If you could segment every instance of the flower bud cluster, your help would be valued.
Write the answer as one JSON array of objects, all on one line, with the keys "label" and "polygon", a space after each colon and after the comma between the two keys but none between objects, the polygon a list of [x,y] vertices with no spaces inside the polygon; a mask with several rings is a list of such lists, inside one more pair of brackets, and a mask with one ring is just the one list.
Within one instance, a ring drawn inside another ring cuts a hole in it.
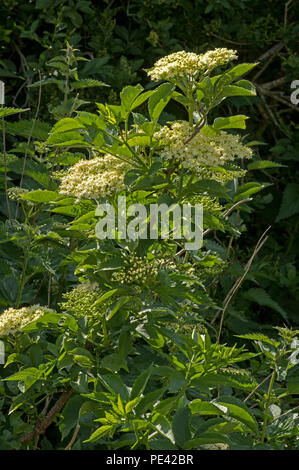
[{"label": "flower bud cluster", "polygon": [[159,271],[159,267],[161,263],[155,260],[151,262],[147,258],[143,258],[134,254],[127,257],[124,261],[124,266],[120,268],[117,272],[113,273],[112,278],[113,280],[121,283],[122,284],[132,284],[145,285],[154,280],[157,275]]},{"label": "flower bud cluster", "polygon": [[[13,201],[24,201],[24,199],[22,199],[22,195],[28,193],[29,191],[28,189],[17,187],[12,187],[7,189],[7,193],[9,198]],[[29,202],[28,200],[27,202]]]},{"label": "flower bud cluster", "polygon": [[64,302],[59,305],[62,310],[71,312],[78,317],[99,317],[103,308],[103,305],[97,306],[92,305],[97,301],[101,295],[101,291],[97,283],[85,282],[80,284],[69,292],[63,294]]}]

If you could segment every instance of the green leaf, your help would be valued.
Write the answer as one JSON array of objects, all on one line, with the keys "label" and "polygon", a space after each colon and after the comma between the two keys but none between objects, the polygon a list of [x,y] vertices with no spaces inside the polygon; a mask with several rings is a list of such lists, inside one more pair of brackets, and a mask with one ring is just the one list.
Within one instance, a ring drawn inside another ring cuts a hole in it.
[{"label": "green leaf", "polygon": [[115,425],[104,425],[99,428],[92,434],[88,440],[82,441],[85,442],[89,442],[93,441],[98,440],[114,430],[115,429]]},{"label": "green leaf", "polygon": [[147,393],[144,397],[142,397],[136,408],[136,414],[141,417],[144,413],[153,408],[156,403],[160,401],[160,399],[166,391],[168,387],[163,387],[159,389],[152,392]]},{"label": "green leaf", "polygon": [[92,145],[85,141],[83,135],[81,135],[77,132],[67,132],[63,133],[59,133],[51,134],[46,142],[46,145],[50,146],[59,147],[76,147],[80,148],[85,147],[91,147]]},{"label": "green leaf", "polygon": [[43,352],[41,347],[37,344],[33,344],[28,351],[28,354],[31,360],[32,364],[36,367],[38,367],[43,361]]},{"label": "green leaf", "polygon": [[251,288],[246,292],[244,293],[244,297],[249,300],[258,303],[259,305],[268,307],[280,313],[285,320],[288,320],[288,315],[286,311],[281,308],[277,302],[273,300],[270,296],[264,289],[258,288]]},{"label": "green leaf", "polygon": [[234,203],[247,198],[263,189],[268,185],[264,184],[260,184],[256,182],[248,182],[250,183],[246,183],[243,185],[239,186],[235,194],[233,201]]},{"label": "green leaf", "polygon": [[277,214],[276,222],[290,217],[299,212],[299,183],[290,183],[285,187],[284,191],[281,204],[278,215]]},{"label": "green leaf", "polygon": [[[237,86],[237,84],[233,85],[228,85],[224,87],[222,92],[225,97],[238,96],[254,96],[257,94],[253,85],[249,88],[241,86],[241,81],[239,82],[240,86]],[[246,82],[245,80],[242,82]],[[247,82],[248,84],[251,82]]]},{"label": "green leaf", "polygon": [[101,367],[102,367],[109,370],[113,372],[117,372],[122,368],[126,370],[128,370],[127,364],[125,359],[121,354],[117,353],[107,354],[102,360],[101,363]]},{"label": "green leaf", "polygon": [[143,90],[143,89],[142,85],[138,84],[135,86],[128,86],[123,89],[120,94],[121,101],[121,105],[128,114],[131,111],[133,102],[140,94]]},{"label": "green leaf", "polygon": [[24,137],[28,139],[30,135],[33,139],[46,140],[51,129],[51,126],[47,123],[39,121],[30,120],[26,120],[22,119],[22,120],[15,122],[5,122],[5,131],[12,135],[16,135]]},{"label": "green leaf", "polygon": [[173,417],[172,424],[172,428],[175,440],[177,444],[181,447],[183,447],[185,442],[191,439],[190,422],[191,414],[190,409],[186,406],[177,410]]},{"label": "green leaf", "polygon": [[37,189],[39,190],[32,191],[28,193],[22,195],[22,198],[28,200],[36,202],[45,203],[51,202],[56,200],[62,197],[60,194],[54,191],[45,190]]},{"label": "green leaf", "polygon": [[257,65],[259,64],[257,63],[242,63],[244,64],[240,64],[234,67],[225,74],[227,76],[233,81],[237,78],[248,72]]},{"label": "green leaf", "polygon": [[164,83],[157,88],[151,96],[148,102],[148,108],[150,117],[152,121],[157,122],[161,113],[171,98],[173,92],[175,88],[175,85],[168,83]]},{"label": "green leaf", "polygon": [[61,417],[59,421],[59,429],[61,433],[61,440],[65,439],[70,432],[76,425],[78,423],[79,419],[80,410],[81,406],[86,398],[79,395],[75,395],[68,400],[61,413]]},{"label": "green leaf", "polygon": [[10,108],[0,107],[0,118],[3,118],[10,115],[16,114],[30,110],[30,108],[22,109],[14,108]]},{"label": "green leaf", "polygon": [[212,433],[229,434],[233,432],[244,432],[244,427],[242,423],[231,421],[227,421],[222,418],[212,418],[205,421],[197,428],[196,432],[196,436],[201,436],[207,433]]},{"label": "green leaf", "polygon": [[1,380],[12,381],[23,381],[25,386],[25,390],[27,390],[38,380],[42,377],[43,373],[43,371],[36,368],[31,367],[24,369],[8,377]]},{"label": "green leaf", "polygon": [[253,415],[242,401],[232,396],[221,396],[213,400],[213,404],[224,406],[229,410],[229,416],[230,416],[245,424],[245,425],[255,433],[258,433],[258,428],[257,423]]},{"label": "green leaf", "polygon": [[51,130],[51,132],[48,140],[47,143],[51,140],[51,137],[53,134],[62,133],[75,130],[80,130],[85,128],[85,127],[81,120],[73,118],[63,118],[58,121]]},{"label": "green leaf", "polygon": [[131,111],[139,106],[145,102],[154,92],[154,90],[149,90],[151,91],[147,91],[141,94],[136,98],[131,106],[130,111],[131,109]]},{"label": "green leaf", "polygon": [[103,294],[93,305],[93,307],[95,307],[99,305],[106,300],[113,296],[117,294],[120,294],[128,291],[124,288],[115,288],[117,289],[113,289]]},{"label": "green leaf", "polygon": [[234,115],[236,116],[225,117],[221,117],[217,118],[214,120],[213,127],[217,129],[217,130],[224,129],[228,128],[228,129],[232,128],[236,128],[245,129],[246,127],[245,120],[249,118],[248,117],[243,115]]},{"label": "green leaf", "polygon": [[263,169],[267,168],[286,167],[286,165],[285,165],[270,161],[271,160],[261,160],[253,162],[252,162],[247,165],[247,169],[250,170]]},{"label": "green leaf", "polygon": [[149,367],[138,376],[133,385],[132,388],[130,395],[130,399],[132,399],[138,396],[141,396],[143,393],[150,377],[152,373],[153,368],[152,363]]},{"label": "green leaf", "polygon": [[130,412],[134,410],[141,400],[141,397],[139,396],[135,398],[134,399],[129,401],[125,406],[125,413],[129,414]]},{"label": "green leaf", "polygon": [[175,440],[170,422],[169,421],[164,415],[157,413],[153,416],[152,423],[153,424],[155,429],[164,437],[165,437],[170,440],[173,444],[175,444]]},{"label": "green leaf", "polygon": [[112,317],[132,298],[129,296],[121,296],[118,300],[111,305],[109,307],[106,313],[105,317],[107,321],[111,320]]},{"label": "green leaf", "polygon": [[106,87],[110,87],[111,86],[107,84],[101,81],[100,81],[93,79],[80,79],[82,80],[75,81],[70,83],[70,85],[73,89],[77,89],[95,87],[102,86]]},{"label": "green leaf", "polygon": [[129,395],[128,388],[122,380],[120,376],[117,374],[108,373],[108,374],[99,375],[99,379],[103,386],[111,393],[115,395],[115,394],[119,394],[126,403],[129,399]]},{"label": "green leaf", "polygon": [[258,333],[248,333],[250,334],[239,335],[235,335],[236,337],[240,337],[240,338],[252,340],[256,341],[260,341],[271,345],[277,348],[279,345],[280,344],[279,341],[276,341],[272,339],[265,335]]},{"label": "green leaf", "polygon": [[59,314],[54,312],[50,312],[44,314],[36,320],[34,321],[29,323],[23,327],[22,326],[22,331],[27,332],[36,330],[40,329],[44,326],[53,325],[58,325],[58,324],[62,319],[62,314]]},{"label": "green leaf", "polygon": [[212,433],[204,433],[199,437],[188,441],[184,444],[183,449],[185,450],[198,449],[199,446],[207,444],[218,443],[228,443],[228,438],[227,436],[220,433],[214,433],[210,432]]},{"label": "green leaf", "polygon": [[229,386],[243,390],[250,391],[254,389],[257,384],[253,378],[248,374],[239,369],[234,370],[230,369],[229,371],[225,371],[221,372],[204,374],[206,375],[194,379],[194,384],[200,388],[202,384],[202,386],[208,387],[220,385],[224,385]]},{"label": "green leaf", "polygon": [[191,402],[188,405],[190,409],[192,414],[207,415],[225,415],[226,413],[226,407],[223,407],[225,408],[219,406],[215,403],[213,403],[199,399],[196,399]]},{"label": "green leaf", "polygon": [[[287,389],[290,394],[294,394],[299,395],[299,376],[296,376],[292,377],[292,376],[287,379]],[[297,350],[297,354],[298,356],[298,352]]]}]

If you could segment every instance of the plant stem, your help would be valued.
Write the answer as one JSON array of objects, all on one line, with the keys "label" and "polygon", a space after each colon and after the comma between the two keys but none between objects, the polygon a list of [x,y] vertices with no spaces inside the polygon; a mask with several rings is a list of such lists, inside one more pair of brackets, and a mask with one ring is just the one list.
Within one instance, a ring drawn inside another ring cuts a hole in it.
[{"label": "plant stem", "polygon": [[275,378],[275,370],[273,370],[273,371],[269,385],[267,396],[267,399],[264,412],[264,418],[262,432],[261,436],[261,440],[262,444],[264,442],[266,429],[268,418],[268,410],[270,403],[272,390]]},{"label": "plant stem", "polygon": [[28,264],[29,258],[29,250],[26,250],[24,256],[24,261],[23,265],[22,270],[19,287],[16,302],[16,308],[19,308],[21,301],[21,297],[26,283],[25,280],[26,272]]}]

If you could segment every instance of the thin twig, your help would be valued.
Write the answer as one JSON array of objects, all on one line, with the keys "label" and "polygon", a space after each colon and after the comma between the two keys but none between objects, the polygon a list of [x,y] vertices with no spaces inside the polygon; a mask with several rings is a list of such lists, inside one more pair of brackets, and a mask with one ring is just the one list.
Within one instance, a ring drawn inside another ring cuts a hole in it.
[{"label": "thin twig", "polygon": [[207,34],[210,36],[212,36],[222,40],[223,41],[233,44],[243,46],[250,45],[250,43],[248,42],[239,42],[230,40],[222,37],[214,33],[210,32]]},{"label": "thin twig", "polygon": [[284,27],[288,26],[287,25],[287,23],[288,17],[287,19],[288,14],[288,10],[291,5],[293,1],[294,0],[288,0],[286,4],[285,3],[284,16]]},{"label": "thin twig", "polygon": [[277,93],[269,91],[269,90],[262,88],[264,87],[259,86],[258,88],[261,93],[267,96],[269,96],[273,98],[273,99],[286,105],[293,110],[299,112],[299,110],[298,106],[291,104],[290,102],[283,98],[279,96],[278,95]]},{"label": "thin twig", "polygon": [[260,56],[257,60],[259,62],[260,62],[268,58],[268,57],[277,55],[280,50],[284,47],[285,43],[286,42],[282,41],[272,47]]},{"label": "thin twig", "polygon": [[25,444],[29,442],[41,434],[44,434],[46,430],[50,425],[56,416],[61,410],[64,406],[70,397],[73,392],[73,390],[70,386],[60,397],[57,401],[43,420],[39,423],[37,423],[33,431],[20,438],[20,443]]},{"label": "thin twig", "polygon": [[[37,119],[39,112],[41,101],[41,89],[42,91],[41,82],[41,75],[40,71],[38,71],[39,75],[40,83],[39,89],[38,102],[36,111],[30,131],[27,142],[26,149],[23,161],[23,165],[22,170],[20,182],[20,188],[22,188],[24,176],[27,157],[30,143],[34,129]],[[17,203],[16,210],[15,219],[18,215],[19,203]]]},{"label": "thin twig", "polygon": [[248,401],[255,392],[270,378],[272,374],[272,371],[267,377],[263,379],[263,381],[258,384],[254,389],[243,401],[243,403],[247,403],[245,402]]},{"label": "thin twig", "polygon": [[[224,218],[228,216],[235,208],[242,204],[251,200],[251,198],[246,198],[236,203],[223,214],[223,216]],[[182,248],[179,252],[175,253],[173,257],[177,257],[180,256],[186,252],[185,248]],[[205,236],[214,230],[215,229],[206,229],[203,233],[203,237]],[[166,264],[172,260],[172,258],[167,259],[164,264]]]},{"label": "thin twig", "polygon": [[287,77],[285,76],[278,79],[262,84],[260,86],[265,89],[270,89],[278,86],[286,82]]},{"label": "thin twig", "polygon": [[77,437],[78,433],[80,429],[80,425],[78,422],[77,424],[74,431],[73,435],[69,443],[65,448],[65,450],[71,450],[71,448],[75,441]]},{"label": "thin twig", "polygon": [[280,42],[280,43],[274,46],[261,56],[257,59],[257,62],[261,62],[269,57],[268,61],[264,64],[260,70],[255,74],[252,80],[253,82],[259,78],[260,76],[270,64],[272,61],[284,46],[285,44],[284,42]]},{"label": "thin twig", "polygon": [[202,116],[202,118],[200,122],[195,126],[194,131],[191,135],[190,137],[185,140],[184,145],[188,144],[199,132],[205,125],[207,121],[207,116],[205,112],[198,102],[197,101],[197,106]]},{"label": "thin twig", "polygon": [[283,417],[292,412],[293,412],[299,408],[299,405],[294,408],[289,410],[288,410],[284,413],[280,415],[273,419],[272,423],[277,420]]},{"label": "thin twig", "polygon": [[[243,275],[239,277],[227,295],[224,301],[224,308],[222,309],[222,313],[221,317],[217,341],[219,344],[223,324],[224,316],[229,304],[231,301],[234,295],[242,283],[246,276],[248,272],[255,257],[268,238],[266,235],[269,230],[270,230],[271,226],[269,226],[262,235],[258,241],[250,258],[245,267]],[[215,322],[219,315],[221,311],[219,309],[214,318],[212,319],[211,324]]]},{"label": "thin twig", "polygon": [[6,201],[8,215],[10,222],[12,225],[12,221],[10,208],[7,189],[7,163],[6,144],[5,124],[4,118],[2,118],[2,132],[3,148],[4,168],[4,185]]}]

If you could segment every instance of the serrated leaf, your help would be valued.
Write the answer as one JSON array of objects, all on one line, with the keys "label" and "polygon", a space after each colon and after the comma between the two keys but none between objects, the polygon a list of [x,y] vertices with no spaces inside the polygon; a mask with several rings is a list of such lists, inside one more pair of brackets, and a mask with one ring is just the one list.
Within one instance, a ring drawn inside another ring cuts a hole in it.
[{"label": "serrated leaf", "polygon": [[112,431],[115,427],[115,425],[104,425],[99,428],[92,434],[88,440],[82,441],[85,442],[89,442],[97,440],[103,437]]},{"label": "serrated leaf", "polygon": [[253,162],[252,162],[247,165],[247,169],[250,170],[263,169],[267,168],[286,167],[286,165],[285,165],[270,161],[271,160],[261,160]]},{"label": "serrated leaf", "polygon": [[3,379],[1,380],[12,381],[24,381],[25,391],[29,389],[34,383],[42,377],[43,373],[43,371],[36,368],[30,367],[25,369],[24,369],[10,376]]},{"label": "serrated leaf", "polygon": [[259,305],[268,307],[276,311],[281,314],[284,319],[286,320],[288,319],[288,315],[286,311],[281,308],[277,302],[273,300],[270,296],[264,289],[258,288],[253,288],[248,290],[248,291],[244,293],[244,297],[249,300],[258,303]]},{"label": "serrated leaf", "polygon": [[134,399],[129,401],[125,406],[125,413],[127,413],[127,414],[134,410],[141,400],[142,398],[139,396],[135,398]]},{"label": "serrated leaf", "polygon": [[164,387],[159,389],[152,392],[147,393],[144,397],[142,397],[136,408],[136,412],[138,416],[142,415],[148,410],[153,408],[154,406],[160,399],[166,391],[168,387]]},{"label": "serrated leaf", "polygon": [[16,108],[12,108],[0,107],[0,118],[3,118],[10,115],[16,114],[30,110],[30,108],[22,109]]},{"label": "serrated leaf", "polygon": [[132,105],[135,99],[140,95],[143,90],[143,89],[142,85],[138,84],[135,86],[127,86],[121,91],[120,95],[121,101],[121,105],[124,109],[126,113],[130,113]]},{"label": "serrated leaf", "polygon": [[27,138],[30,136],[35,139],[46,140],[51,129],[51,126],[47,123],[39,121],[29,120],[25,120],[21,120],[16,122],[5,122],[5,129],[8,134],[21,136]]},{"label": "serrated leaf", "polygon": [[242,63],[244,64],[239,64],[234,67],[225,74],[227,77],[228,75],[231,80],[232,81],[248,72],[249,71],[257,65],[259,65],[256,63]]},{"label": "serrated leaf", "polygon": [[242,401],[232,396],[220,396],[213,401],[214,404],[225,406],[229,411],[229,416],[234,418],[243,423],[250,428],[253,432],[258,433],[258,428],[257,423],[253,415]]},{"label": "serrated leaf", "polygon": [[157,121],[161,113],[169,101],[173,92],[175,88],[175,85],[168,83],[164,83],[157,88],[151,96],[148,102],[148,109],[151,120],[155,122]]},{"label": "serrated leaf", "polygon": [[235,194],[233,201],[234,203],[246,198],[247,198],[265,188],[268,185],[263,184],[263,185],[256,182],[248,182],[250,183],[246,183],[243,185],[239,186]]},{"label": "serrated leaf", "polygon": [[79,419],[80,410],[81,406],[86,398],[79,395],[74,396],[70,398],[64,407],[61,413],[61,417],[59,421],[59,429],[61,433],[61,439],[63,440],[77,424]]},{"label": "serrated leaf", "polygon": [[149,367],[138,376],[133,385],[132,388],[130,395],[130,399],[132,399],[143,394],[144,391],[150,377],[152,373],[153,368],[152,363]]},{"label": "serrated leaf", "polygon": [[212,433],[204,433],[199,437],[188,441],[184,444],[183,449],[185,450],[198,449],[199,446],[207,444],[220,443],[228,443],[228,437],[225,435],[218,433],[214,433],[210,432]]},{"label": "serrated leaf", "polygon": [[73,89],[77,89],[95,87],[102,86],[106,87],[110,87],[111,86],[107,84],[101,81],[100,81],[93,79],[80,79],[82,80],[75,81],[70,83],[70,84]]},{"label": "serrated leaf", "polygon": [[220,117],[215,119],[213,125],[214,128],[218,130],[223,129],[237,128],[244,129],[246,128],[245,120],[249,118],[248,117],[243,115],[236,115],[234,116],[224,117]]},{"label": "serrated leaf", "polygon": [[177,410],[173,417],[172,424],[172,428],[175,440],[177,444],[181,447],[183,447],[185,442],[191,439],[190,422],[191,414],[190,409],[186,406]]},{"label": "serrated leaf", "polygon": [[239,96],[255,96],[256,92],[254,87],[252,84],[251,88],[243,87],[241,84],[242,81],[240,81],[240,86],[237,85],[237,83],[233,85],[228,85],[224,88],[222,93],[226,96],[224,97]]},{"label": "serrated leaf", "polygon": [[36,202],[45,203],[46,203],[57,200],[58,198],[62,198],[60,194],[54,191],[44,190],[36,190],[28,193],[23,194],[22,197],[24,199]]},{"label": "serrated leaf", "polygon": [[290,183],[285,187],[284,191],[281,204],[278,215],[277,214],[276,222],[285,219],[294,215],[299,212],[299,183]]},{"label": "serrated leaf", "polygon": [[265,335],[258,333],[250,333],[248,334],[240,335],[236,335],[234,336],[239,337],[245,339],[249,339],[251,340],[264,342],[271,345],[275,347],[278,347],[280,343],[279,342],[272,339]]},{"label": "serrated leaf", "polygon": [[159,413],[156,413],[153,418],[152,422],[155,428],[162,436],[167,438],[168,439],[174,444],[175,444],[175,440],[171,426],[170,421],[163,415]]},{"label": "serrated leaf", "polygon": [[226,407],[222,407],[217,405],[216,403],[211,403],[207,401],[204,401],[200,399],[196,399],[191,402],[188,405],[190,409],[192,414],[207,415],[225,415],[227,410],[226,411]]},{"label": "serrated leaf", "polygon": [[54,134],[68,132],[70,131],[83,129],[86,127],[85,126],[81,120],[73,118],[63,118],[57,122],[51,130],[51,132],[49,138],[47,142],[50,140],[52,135]]}]

